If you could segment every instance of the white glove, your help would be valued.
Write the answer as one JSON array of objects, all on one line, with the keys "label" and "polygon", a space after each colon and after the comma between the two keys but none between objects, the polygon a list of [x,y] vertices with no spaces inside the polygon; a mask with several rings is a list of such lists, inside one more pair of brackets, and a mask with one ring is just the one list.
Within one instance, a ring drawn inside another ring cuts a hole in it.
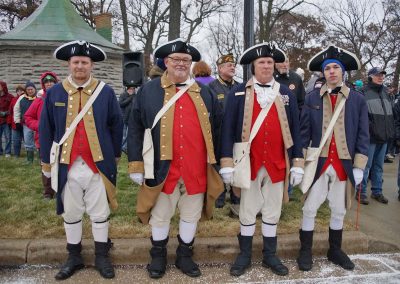
[{"label": "white glove", "polygon": [[358,168],[353,168],[353,173],[355,184],[355,186],[359,185],[361,183],[363,179],[363,175],[364,173],[362,169]]},{"label": "white glove", "polygon": [[139,185],[142,185],[144,180],[144,174],[142,173],[132,173],[130,174],[129,175],[130,179],[135,183]]},{"label": "white glove", "polygon": [[222,178],[222,179],[225,184],[231,184],[233,181],[233,176],[234,168],[230,167],[223,167],[225,168],[221,168],[219,172]]},{"label": "white glove", "polygon": [[51,172],[47,172],[42,170],[43,175],[47,178],[51,178]]},{"label": "white glove", "polygon": [[293,186],[295,186],[301,183],[303,178],[304,172],[304,170],[302,168],[298,167],[292,167],[290,170],[290,184]]}]

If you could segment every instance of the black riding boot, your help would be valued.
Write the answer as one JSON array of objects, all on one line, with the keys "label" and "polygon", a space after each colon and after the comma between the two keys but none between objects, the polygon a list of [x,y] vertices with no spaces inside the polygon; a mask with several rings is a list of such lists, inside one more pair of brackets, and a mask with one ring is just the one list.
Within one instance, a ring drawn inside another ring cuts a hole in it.
[{"label": "black riding boot", "polygon": [[314,231],[304,231],[300,229],[299,231],[299,235],[301,244],[301,247],[299,252],[299,256],[297,259],[299,270],[306,271],[308,271],[312,269],[312,263],[313,265],[312,256],[313,232]]},{"label": "black riding boot", "polygon": [[158,241],[154,241],[152,237],[150,239],[152,244],[152,248],[150,249],[151,263],[147,265],[147,268],[149,275],[150,278],[156,279],[160,278],[165,274],[167,262],[167,249],[166,247],[169,239],[168,237],[164,240]]},{"label": "black riding boot", "polygon": [[342,240],[342,236],[343,230],[333,230],[329,227],[329,243],[330,247],[327,254],[328,260],[338,265],[347,270],[353,270],[355,266],[353,262],[350,259],[341,249]]},{"label": "black riding boot", "polygon": [[102,277],[109,279],[115,277],[115,274],[114,269],[111,262],[109,254],[109,251],[113,244],[112,243],[110,239],[108,239],[108,242],[95,242],[95,268],[98,270]]},{"label": "black riding boot", "polygon": [[277,241],[277,237],[263,237],[263,259],[262,263],[264,267],[271,268],[272,272],[278,275],[283,276],[287,275],[288,273],[288,268],[282,264],[281,260],[276,256]]},{"label": "black riding boot", "polygon": [[230,269],[230,274],[233,276],[239,276],[244,274],[245,270],[251,266],[252,248],[252,246],[253,236],[243,236],[239,233],[237,236],[239,243],[240,252],[231,268]]},{"label": "black riding boot", "polygon": [[177,257],[175,263],[176,267],[180,269],[183,273],[191,277],[197,277],[201,275],[201,271],[199,269],[198,265],[192,260],[193,252],[193,247],[194,239],[189,243],[184,243],[182,239],[181,240],[180,235],[177,235],[179,243],[178,247],[176,251]]},{"label": "black riding boot", "polygon": [[69,253],[68,258],[66,262],[61,268],[59,272],[55,275],[55,279],[60,280],[64,280],[72,276],[75,272],[76,271],[83,268],[84,267],[83,260],[81,253],[82,247],[81,243],[77,244],[71,244],[67,243],[67,247],[66,248]]}]

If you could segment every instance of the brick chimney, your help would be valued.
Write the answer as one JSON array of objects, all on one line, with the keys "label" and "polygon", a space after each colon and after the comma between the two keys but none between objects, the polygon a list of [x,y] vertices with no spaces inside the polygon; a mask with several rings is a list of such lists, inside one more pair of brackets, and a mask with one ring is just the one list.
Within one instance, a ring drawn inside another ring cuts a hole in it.
[{"label": "brick chimney", "polygon": [[109,41],[112,42],[112,22],[111,24],[112,14],[110,13],[101,13],[103,14],[96,15],[94,18],[97,33],[99,34]]}]

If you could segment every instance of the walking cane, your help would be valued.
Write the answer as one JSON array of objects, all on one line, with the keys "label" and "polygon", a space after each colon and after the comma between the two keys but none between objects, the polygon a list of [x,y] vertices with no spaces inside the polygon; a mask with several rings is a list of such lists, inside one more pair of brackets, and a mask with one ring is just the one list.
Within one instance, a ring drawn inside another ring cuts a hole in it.
[{"label": "walking cane", "polygon": [[358,194],[357,192],[358,198],[358,202],[356,216],[356,229],[358,232],[359,228],[359,216],[360,210],[361,190],[361,182],[358,186]]}]

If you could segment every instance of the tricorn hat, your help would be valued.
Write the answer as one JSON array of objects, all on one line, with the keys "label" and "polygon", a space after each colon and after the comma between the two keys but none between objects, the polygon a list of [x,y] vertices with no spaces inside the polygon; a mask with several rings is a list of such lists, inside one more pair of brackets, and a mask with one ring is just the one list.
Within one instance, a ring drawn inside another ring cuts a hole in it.
[{"label": "tricorn hat", "polygon": [[192,59],[192,61],[199,61],[201,58],[200,52],[194,47],[188,44],[181,39],[179,38],[172,41],[170,41],[156,48],[154,52],[154,57],[159,58],[164,58],[171,54],[176,53],[183,53],[191,55]]},{"label": "tricorn hat", "polygon": [[344,49],[332,45],[331,45],[320,52],[310,59],[307,66],[308,70],[313,71],[322,71],[322,65],[324,61],[328,59],[332,59],[340,61],[344,67],[346,71],[357,70],[361,69],[361,65],[356,55]]},{"label": "tricorn hat", "polygon": [[234,64],[236,63],[234,57],[232,53],[228,53],[230,54],[222,55],[220,56],[216,62],[217,65],[220,65],[224,63],[231,62],[229,63],[234,63]]},{"label": "tricorn hat", "polygon": [[102,61],[107,58],[106,53],[100,48],[88,42],[76,40],[77,41],[72,41],[64,44],[57,48],[54,52],[53,56],[57,59],[68,61],[71,57],[76,56],[86,56],[91,58],[95,62]]},{"label": "tricorn hat", "polygon": [[258,44],[251,47],[244,51],[243,53],[239,59],[239,63],[243,65],[245,64],[249,64],[255,60],[255,59],[263,57],[271,57],[274,59],[275,63],[281,63],[285,61],[287,57],[285,53],[275,45],[271,43],[265,42]]}]

